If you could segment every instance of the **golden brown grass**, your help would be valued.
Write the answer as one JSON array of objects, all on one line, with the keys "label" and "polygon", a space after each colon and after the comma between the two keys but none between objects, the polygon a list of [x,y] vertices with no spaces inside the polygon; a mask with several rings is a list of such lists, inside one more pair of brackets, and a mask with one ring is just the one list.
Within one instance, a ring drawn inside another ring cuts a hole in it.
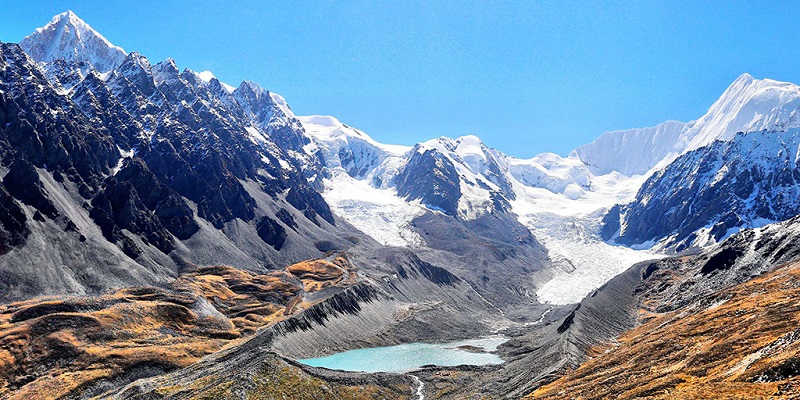
[{"label": "golden brown grass", "polygon": [[800,398],[800,262],[779,269],[717,294],[714,301],[702,306],[694,306],[664,314],[643,312],[646,322],[620,336],[616,345],[591,349],[594,356],[575,370],[534,392],[530,397],[559,399],[566,398],[586,399],[605,398],[715,399]]},{"label": "golden brown grass", "polygon": [[203,267],[182,275],[168,288],[130,288],[94,297],[41,298],[0,306],[0,398],[33,400],[51,399],[78,394],[94,382],[120,377],[140,367],[155,368],[167,371],[186,366],[234,341],[253,333],[260,328],[290,317],[302,301],[304,293],[324,286],[349,284],[344,275],[353,268],[343,256],[335,256],[334,261],[318,260],[261,275],[254,274],[225,266]]}]

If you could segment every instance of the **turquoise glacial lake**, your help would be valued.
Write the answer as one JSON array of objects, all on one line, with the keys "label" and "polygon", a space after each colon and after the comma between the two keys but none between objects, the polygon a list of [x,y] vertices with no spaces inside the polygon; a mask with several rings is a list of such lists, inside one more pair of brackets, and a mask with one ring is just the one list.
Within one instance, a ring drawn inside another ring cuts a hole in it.
[{"label": "turquoise glacial lake", "polygon": [[[323,357],[297,360],[298,362],[315,367],[320,367],[339,370],[363,372],[401,372],[414,370],[426,365],[448,366],[502,364],[503,360],[495,354],[488,353],[496,350],[498,346],[509,338],[498,336],[484,338],[460,341],[441,344],[414,343],[392,346],[359,349],[338,353]],[[476,352],[465,350],[462,346],[472,346],[482,349],[486,352]]]}]

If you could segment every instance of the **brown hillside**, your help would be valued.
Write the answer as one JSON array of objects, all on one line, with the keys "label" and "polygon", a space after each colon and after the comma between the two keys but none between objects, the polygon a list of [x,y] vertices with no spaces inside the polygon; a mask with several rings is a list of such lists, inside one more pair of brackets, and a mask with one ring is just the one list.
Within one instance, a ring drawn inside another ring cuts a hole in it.
[{"label": "brown hillside", "polygon": [[592,357],[578,368],[532,394],[529,398],[544,399],[654,398],[667,399],[717,399],[800,398],[800,299],[800,263],[794,263],[718,293],[706,301],[670,313],[649,315],[646,323],[621,335],[617,343],[592,349]]},{"label": "brown hillside", "polygon": [[68,297],[29,300],[0,306],[0,398],[21,399],[50,399],[79,394],[102,387],[117,387],[137,378],[158,374],[184,367],[236,340],[248,336],[259,328],[287,318],[309,304],[303,295],[327,286],[352,284],[352,279],[345,279],[344,270],[353,268],[342,255],[331,261],[318,260],[301,263],[312,267],[306,270],[295,266],[261,275],[257,275],[227,266],[203,267],[182,275],[168,288],[143,287],[123,289],[98,297]]}]

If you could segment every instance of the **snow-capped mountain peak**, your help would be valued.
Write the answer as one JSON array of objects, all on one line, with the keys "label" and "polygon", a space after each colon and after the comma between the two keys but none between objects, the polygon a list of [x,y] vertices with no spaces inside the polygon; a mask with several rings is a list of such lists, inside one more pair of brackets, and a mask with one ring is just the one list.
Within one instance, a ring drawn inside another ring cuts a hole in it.
[{"label": "snow-capped mountain peak", "polygon": [[180,74],[180,72],[176,64],[172,58],[167,58],[167,59],[155,65],[152,69],[154,78],[158,84],[171,78]]},{"label": "snow-capped mountain peak", "polygon": [[686,136],[689,140],[687,151],[705,146],[716,140],[728,141],[738,132],[749,132],[765,130],[777,130],[781,131],[800,126],[797,115],[800,104],[800,88],[795,84],[768,79],[756,79],[746,72],[736,79],[710,108],[708,112],[698,120],[691,132]]},{"label": "snow-capped mountain peak", "polygon": [[286,101],[282,96],[274,92],[270,92],[270,96],[272,100],[276,105],[287,117],[291,118],[295,118],[295,115]]},{"label": "snow-capped mountain peak", "polygon": [[207,84],[211,83],[212,80],[217,80],[224,89],[230,94],[231,94],[237,89],[230,85],[225,83],[218,80],[214,74],[210,71],[207,70],[199,73],[194,72],[197,77],[203,82]]},{"label": "snow-capped mountain peak", "polygon": [[253,97],[259,98],[267,92],[263,88],[256,83],[249,80],[243,80],[237,88],[237,92],[241,94],[245,93],[250,96],[255,96]]},{"label": "snow-capped mountain peak", "polygon": [[578,147],[573,153],[597,174],[605,174],[616,171],[625,175],[644,175],[664,167],[681,155],[708,145],[717,140],[730,141],[737,132],[782,131],[800,126],[797,113],[800,108],[800,87],[795,84],[768,79],[757,79],[745,72],[735,80],[701,118],[688,123],[668,121],[653,127],[606,132],[592,143]]},{"label": "snow-capped mountain peak", "polygon": [[279,118],[287,122],[294,119],[294,115],[286,104],[282,97],[278,96],[277,97],[281,102],[276,101],[276,96],[274,96],[268,91],[252,81],[244,80],[231,94],[237,98],[244,110],[251,115],[255,121],[265,122],[280,114]]},{"label": "snow-capped mountain peak", "polygon": [[20,45],[26,53],[38,62],[52,62],[58,59],[62,59],[67,61],[84,62],[89,64],[101,73],[110,71],[121,65],[127,53],[121,48],[114,45],[70,10],[57,15],[45,26],[37,29],[21,41]]}]

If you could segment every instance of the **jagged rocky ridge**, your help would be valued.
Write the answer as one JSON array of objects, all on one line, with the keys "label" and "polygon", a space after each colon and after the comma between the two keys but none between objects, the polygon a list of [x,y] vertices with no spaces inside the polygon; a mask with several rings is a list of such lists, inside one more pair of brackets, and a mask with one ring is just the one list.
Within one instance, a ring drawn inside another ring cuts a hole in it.
[{"label": "jagged rocky ridge", "polygon": [[782,132],[762,131],[736,135],[729,141],[717,141],[708,146],[683,155],[665,168],[655,173],[647,180],[631,203],[615,207],[607,215],[604,228],[605,237],[627,245],[639,245],[650,242],[678,251],[691,247],[700,247],[720,241],[742,228],[761,226],[771,222],[786,220],[800,213],[800,206],[798,202],[800,171],[797,152],[800,141],[797,128]]},{"label": "jagged rocky ridge", "polygon": [[[102,55],[85,53],[105,40],[71,13],[64,13],[21,43],[40,60],[31,59],[18,44],[0,43],[0,154],[2,158],[4,215],[0,240],[4,254],[1,266],[4,301],[40,294],[85,293],[112,287],[168,281],[185,264],[230,263],[253,270],[264,270],[292,261],[321,255],[323,251],[350,246],[361,235],[345,223],[338,224],[327,204],[314,187],[313,178],[321,173],[318,159],[302,150],[309,142],[297,120],[285,113],[283,100],[248,81],[230,93],[216,78],[206,82],[190,70],[179,71],[171,59],[154,66],[138,53],[123,54],[119,62],[98,65]],[[74,57],[59,57],[36,50],[55,39]]]}]

